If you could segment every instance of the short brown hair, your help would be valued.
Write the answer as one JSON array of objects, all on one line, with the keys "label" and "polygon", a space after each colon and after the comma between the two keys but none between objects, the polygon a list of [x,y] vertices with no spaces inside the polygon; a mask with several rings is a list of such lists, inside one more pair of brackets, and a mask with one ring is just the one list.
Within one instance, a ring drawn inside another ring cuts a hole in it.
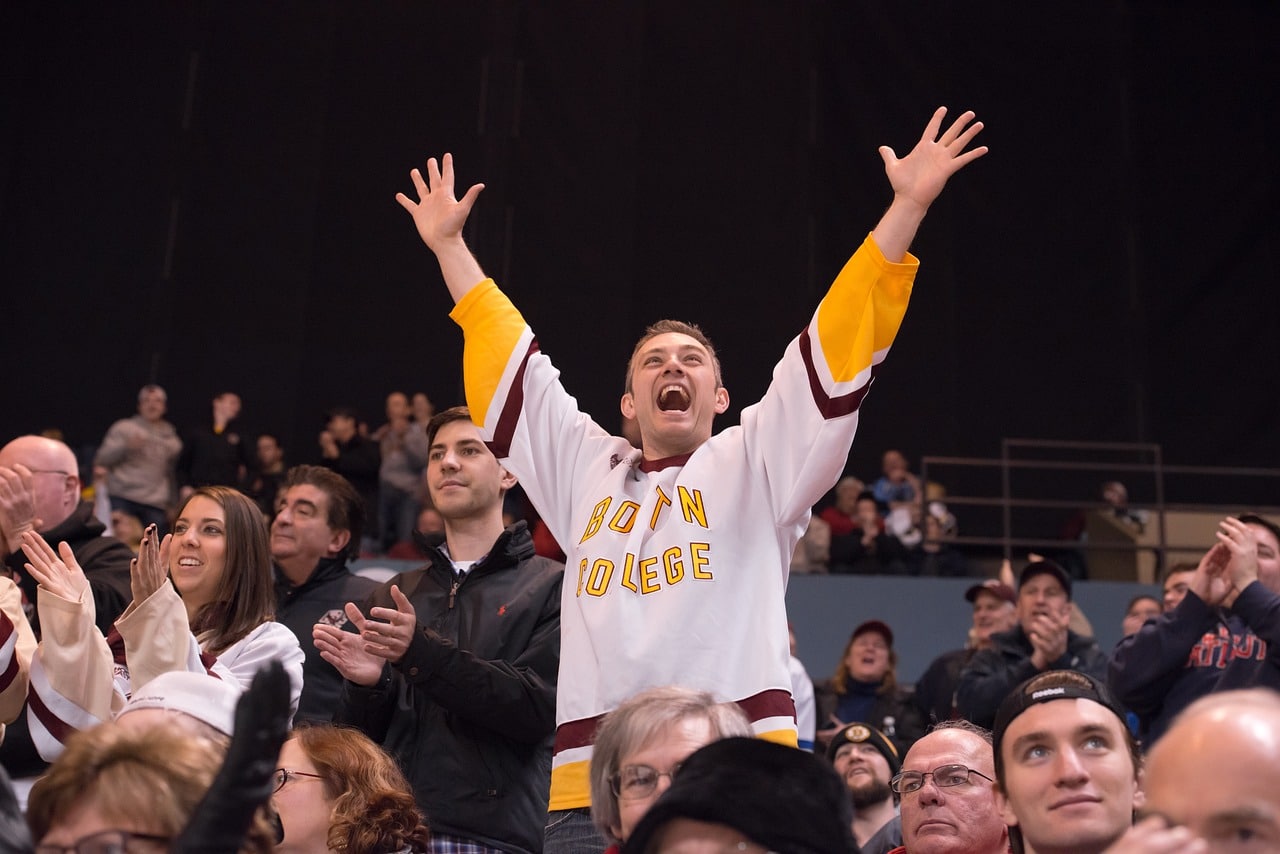
[{"label": "short brown hair", "polygon": [[1194,563],[1184,562],[1179,562],[1168,567],[1161,576],[1162,582],[1167,582],[1172,576],[1177,574],[1196,571],[1198,565]]},{"label": "short brown hair", "polygon": [[474,424],[469,408],[465,406],[456,406],[437,413],[430,420],[426,426],[425,430],[428,446],[433,444],[440,429],[447,424],[464,420]]},{"label": "short brown hair", "polygon": [[625,384],[625,392],[632,393],[632,378],[637,358],[643,346],[650,340],[659,335],[671,333],[682,334],[694,339],[708,351],[712,364],[717,388],[723,387],[723,383],[721,365],[714,346],[698,325],[687,322],[669,319],[664,319],[651,324],[637,342],[628,361]]}]

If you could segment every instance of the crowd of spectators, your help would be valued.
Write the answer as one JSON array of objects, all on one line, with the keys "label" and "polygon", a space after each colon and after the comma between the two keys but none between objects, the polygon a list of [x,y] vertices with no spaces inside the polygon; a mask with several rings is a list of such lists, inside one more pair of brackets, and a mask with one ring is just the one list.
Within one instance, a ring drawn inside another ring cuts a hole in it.
[{"label": "crowd of spectators", "polygon": [[[234,427],[241,400],[228,392],[213,397],[210,423],[182,435],[165,420],[165,390],[142,388],[137,415],[112,424],[94,461],[95,498],[142,523],[135,548],[106,533],[69,447],[50,437],[19,436],[0,448],[0,542],[10,572],[0,579],[0,712],[13,726],[0,746],[5,772],[36,777],[27,806],[28,835],[6,833],[5,846],[44,852],[200,851],[379,852],[902,852],[906,854],[1276,850],[1280,845],[1280,664],[1280,527],[1255,513],[1226,517],[1199,563],[1169,571],[1162,603],[1135,599],[1119,645],[1101,650],[1074,604],[1074,574],[1038,556],[1005,579],[978,580],[963,593],[974,617],[965,649],[942,651],[917,689],[898,679],[893,628],[876,618],[855,626],[832,677],[803,690],[804,668],[781,647],[788,562],[850,574],[967,574],[946,546],[956,520],[893,450],[872,485],[840,480],[833,505],[811,516],[811,504],[836,482],[856,429],[855,412],[900,323],[916,267],[907,247],[948,177],[987,151],[969,146],[982,125],[966,112],[944,130],[940,108],[906,157],[880,149],[895,199],[777,367],[774,386],[738,427],[713,435],[711,421],[729,405],[714,347],[696,325],[662,320],[636,343],[621,404],[637,435],[613,437],[579,411],[518,311],[483,272],[460,236],[481,184],[455,198],[452,158],[412,173],[418,200],[398,196],[439,263],[466,338],[467,407],[432,414],[429,402],[391,394],[386,428],[370,433],[351,408],[335,407],[318,441],[322,466],[285,466],[274,437],[259,437],[257,462]],[[350,559],[403,543],[411,517],[440,529],[412,538],[422,562],[382,583],[354,576]],[[528,520],[514,518],[510,500],[520,476],[555,538],[582,531],[569,568],[538,554]],[[1187,780],[1204,776],[1213,796],[1187,795]],[[728,505],[738,510],[730,527],[716,525]],[[14,803],[0,775],[0,811]]]}]

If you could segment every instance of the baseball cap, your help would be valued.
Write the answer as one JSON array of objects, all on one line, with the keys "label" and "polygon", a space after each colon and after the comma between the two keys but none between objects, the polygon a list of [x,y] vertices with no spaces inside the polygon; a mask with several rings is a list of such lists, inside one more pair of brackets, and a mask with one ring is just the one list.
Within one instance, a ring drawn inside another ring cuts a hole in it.
[{"label": "baseball cap", "polygon": [[1104,684],[1088,674],[1072,670],[1052,670],[1040,674],[1022,683],[1004,699],[997,711],[993,729],[993,749],[998,770],[1001,764],[1001,745],[1006,730],[1015,719],[1032,706],[1057,700],[1078,698],[1091,700],[1105,707],[1117,716],[1125,732],[1128,727],[1124,710]]},{"label": "baseball cap", "polygon": [[781,854],[844,854],[858,850],[851,833],[852,809],[845,785],[827,763],[805,751],[756,738],[734,737],[712,742],[695,752],[684,762],[668,790],[647,811],[623,847],[624,854],[644,854],[658,838],[663,827],[673,819],[684,818],[731,827],[758,844]]},{"label": "baseball cap", "polygon": [[856,744],[869,743],[883,755],[889,766],[892,774],[896,774],[900,770],[901,762],[897,749],[893,742],[879,730],[864,723],[856,722],[842,728],[834,735],[829,743],[826,753],[828,760],[834,760],[840,747],[850,743]]},{"label": "baseball cap", "polygon": [[1056,578],[1065,591],[1068,600],[1072,599],[1072,582],[1070,577],[1060,565],[1050,560],[1037,560],[1026,565],[1021,572],[1019,578],[1019,589],[1035,576],[1047,574]]},{"label": "baseball cap", "polygon": [[860,635],[873,631],[882,635],[885,639],[891,648],[894,642],[894,636],[890,627],[883,621],[876,619],[872,619],[859,624],[855,629],[851,637],[851,641],[857,639]]},{"label": "baseball cap", "polygon": [[1014,590],[1006,584],[996,579],[990,579],[971,586],[965,592],[964,597],[968,602],[973,603],[980,592],[987,592],[1004,601],[1015,604],[1017,598]]}]

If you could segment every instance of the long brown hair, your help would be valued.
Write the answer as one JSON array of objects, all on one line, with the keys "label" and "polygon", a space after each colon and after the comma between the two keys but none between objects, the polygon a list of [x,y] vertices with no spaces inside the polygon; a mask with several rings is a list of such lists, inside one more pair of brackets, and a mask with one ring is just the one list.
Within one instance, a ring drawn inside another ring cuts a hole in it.
[{"label": "long brown hair", "polygon": [[[847,693],[852,677],[847,668],[846,662],[850,651],[859,634],[854,634],[846,645],[831,680],[831,685],[839,696]],[[888,668],[882,679],[876,693],[883,696],[892,696],[897,692],[896,668],[898,661],[898,656],[895,648],[890,643],[888,659]]]},{"label": "long brown hair", "polygon": [[222,486],[205,486],[196,490],[186,503],[196,496],[203,496],[217,503],[223,510],[226,528],[224,569],[210,602],[199,610],[192,621],[191,630],[201,641],[201,649],[212,655],[218,655],[274,616],[274,597],[268,531],[262,515],[256,504],[235,489]]},{"label": "long brown hair", "polygon": [[292,735],[323,779],[326,794],[334,803],[326,842],[330,849],[347,854],[374,854],[401,850],[407,845],[415,851],[427,851],[430,835],[425,819],[417,807],[409,784],[394,760],[378,745],[358,730],[328,724],[306,723],[295,729]]}]

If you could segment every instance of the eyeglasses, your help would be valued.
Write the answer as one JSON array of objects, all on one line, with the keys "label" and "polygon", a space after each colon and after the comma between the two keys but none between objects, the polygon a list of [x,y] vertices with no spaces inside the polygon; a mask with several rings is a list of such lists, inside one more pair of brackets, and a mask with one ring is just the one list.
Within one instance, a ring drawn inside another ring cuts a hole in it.
[{"label": "eyeglasses", "polygon": [[324,779],[322,775],[282,768],[278,768],[273,773],[273,793],[279,792],[291,779],[302,777],[318,779]]},{"label": "eyeglasses", "polygon": [[668,772],[660,772],[648,765],[626,765],[610,779],[612,790],[617,797],[628,799],[636,799],[650,796],[656,789],[660,778],[666,777],[670,783],[681,768],[678,763]]},{"label": "eyeglasses", "polygon": [[923,785],[926,777],[932,777],[936,786],[943,788],[959,786],[968,783],[970,774],[976,774],[986,780],[993,781],[990,777],[966,766],[958,764],[938,766],[931,772],[908,771],[899,773],[890,780],[890,787],[895,793],[906,794],[918,791]]},{"label": "eyeglasses", "polygon": [[122,830],[106,830],[83,837],[68,846],[42,844],[35,847],[36,854],[128,854],[131,850],[130,843],[136,840],[154,843],[166,846],[172,841],[171,837],[149,834],[136,833]]}]

